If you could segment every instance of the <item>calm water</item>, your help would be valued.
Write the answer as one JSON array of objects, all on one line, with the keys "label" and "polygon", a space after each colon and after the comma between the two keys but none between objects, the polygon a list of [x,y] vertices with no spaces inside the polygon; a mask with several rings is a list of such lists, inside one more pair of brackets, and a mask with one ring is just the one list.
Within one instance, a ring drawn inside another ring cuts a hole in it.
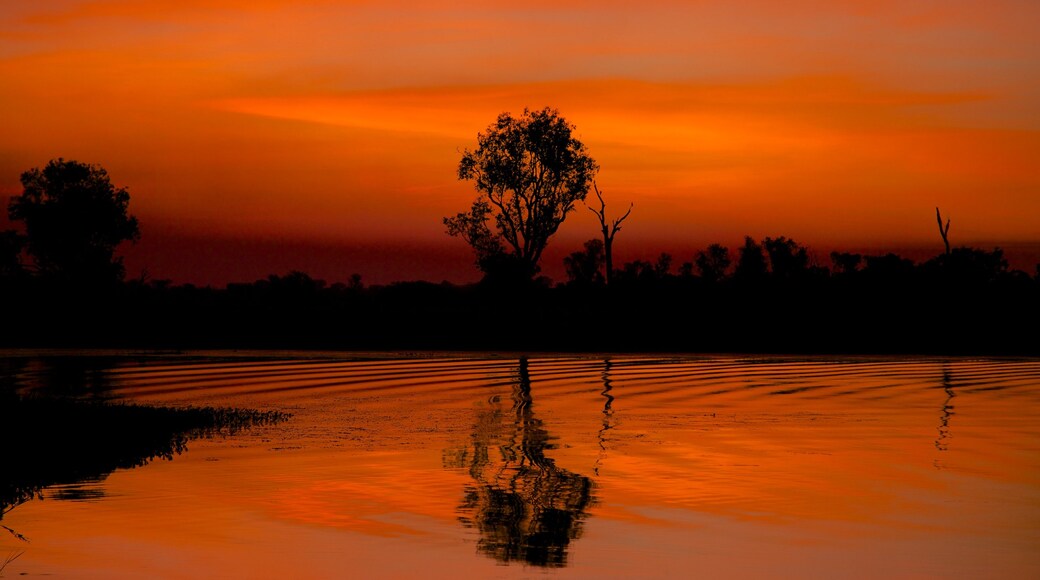
[{"label": "calm water", "polygon": [[0,388],[90,398],[112,398],[157,405],[234,407],[290,412],[290,420],[229,435],[194,439],[181,454],[99,477],[46,487],[41,497],[15,506],[0,521],[0,563],[20,553],[2,572],[5,577],[45,575],[61,578],[695,577],[728,578],[1040,578],[1040,360],[937,358],[602,357],[414,355],[400,358],[335,355],[208,353],[159,356],[57,356],[53,353],[7,353],[0,361]]}]

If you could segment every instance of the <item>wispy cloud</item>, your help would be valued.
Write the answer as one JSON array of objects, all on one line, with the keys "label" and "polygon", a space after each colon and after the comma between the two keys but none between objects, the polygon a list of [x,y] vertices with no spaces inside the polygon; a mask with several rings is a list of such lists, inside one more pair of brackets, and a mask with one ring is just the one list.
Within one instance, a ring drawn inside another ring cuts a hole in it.
[{"label": "wispy cloud", "polygon": [[0,127],[0,191],[16,190],[18,173],[53,156],[77,156],[106,165],[116,179],[131,186],[138,211],[202,229],[269,234],[442,237],[441,216],[468,203],[473,191],[454,177],[458,155],[499,113],[552,105],[572,122],[602,166],[601,185],[617,196],[636,202],[639,216],[625,229],[629,236],[722,239],[750,233],[793,235],[805,242],[933,237],[927,215],[936,204],[973,222],[956,225],[979,238],[1027,239],[1040,232],[1040,71],[1035,23],[1040,20],[1040,3],[1030,0],[795,0],[599,2],[564,0],[462,2],[230,0],[53,0],[0,3]]}]

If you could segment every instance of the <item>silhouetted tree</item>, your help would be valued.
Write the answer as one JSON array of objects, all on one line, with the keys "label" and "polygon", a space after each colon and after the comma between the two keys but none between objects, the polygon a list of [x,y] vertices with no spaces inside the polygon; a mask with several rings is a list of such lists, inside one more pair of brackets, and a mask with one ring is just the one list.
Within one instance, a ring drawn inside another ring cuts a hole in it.
[{"label": "silhouetted tree", "polygon": [[598,239],[592,239],[584,242],[584,250],[575,252],[564,258],[564,263],[566,274],[570,283],[586,285],[601,284],[605,281],[602,268],[604,261],[604,243]]},{"label": "silhouetted tree", "polygon": [[474,200],[469,213],[460,213],[454,218],[444,218],[449,235],[462,237],[474,250],[477,266],[485,275],[485,279],[506,280],[514,277],[522,280],[531,278],[536,272],[519,264],[519,260],[514,259],[506,252],[499,236],[490,229],[488,222],[493,213],[489,202],[483,199]]},{"label": "silhouetted tree", "polygon": [[781,279],[791,279],[804,276],[809,272],[810,261],[807,249],[794,241],[784,236],[780,236],[776,238],[765,237],[762,244],[769,258],[769,267],[774,276]]},{"label": "silhouetted tree", "polygon": [[600,223],[603,240],[603,246],[605,262],[605,281],[609,285],[613,276],[613,259],[612,248],[615,235],[621,228],[621,224],[631,213],[633,206],[631,203],[628,209],[622,216],[611,221],[610,225],[608,226],[605,210],[605,202],[601,193],[598,189],[597,183],[593,182],[592,185],[600,204],[600,209],[588,207],[597,217]]},{"label": "silhouetted tree", "polygon": [[309,274],[298,270],[294,270],[282,276],[274,274],[269,275],[265,280],[258,281],[258,285],[267,287],[278,293],[293,295],[299,295],[314,294],[318,292],[326,286],[326,281],[312,278]]},{"label": "silhouetted tree", "polygon": [[685,279],[689,279],[694,275],[694,271],[695,267],[693,262],[688,261],[682,263],[679,267],[679,276]]},{"label": "silhouetted tree", "polygon": [[658,257],[655,263],[643,260],[635,260],[625,263],[616,273],[618,281],[622,281],[628,284],[640,284],[651,283],[663,280],[669,276],[673,259],[671,255],[663,252]]},{"label": "silhouetted tree", "polygon": [[963,283],[986,283],[1000,279],[1009,273],[1009,264],[1000,247],[990,251],[967,247],[958,247],[953,249],[948,253],[942,254],[925,262],[922,266],[926,273],[932,276],[940,277],[948,281]]},{"label": "silhouetted tree", "polygon": [[638,259],[624,263],[615,273],[615,281],[630,285],[632,284],[650,282],[656,279],[656,274],[654,264],[645,260]]},{"label": "silhouetted tree", "polygon": [[349,278],[347,288],[353,291],[359,291],[364,289],[364,285],[362,275],[358,273],[352,273]]},{"label": "silhouetted tree", "polygon": [[734,274],[736,278],[747,281],[754,281],[762,279],[768,271],[765,253],[761,245],[756,242],[752,237],[746,235],[744,246],[740,248],[738,261]]},{"label": "silhouetted tree", "polygon": [[843,274],[851,274],[857,271],[863,260],[863,255],[856,253],[842,252],[832,251],[830,256],[836,273]]},{"label": "silhouetted tree", "polygon": [[916,268],[913,261],[891,252],[884,255],[874,256],[865,256],[863,274],[869,278],[876,281],[899,282],[907,282],[912,280]]},{"label": "silhouetted tree", "polygon": [[658,278],[663,278],[669,275],[673,258],[670,254],[663,252],[658,257],[658,258],[654,265],[654,271]]},{"label": "silhouetted tree", "polygon": [[695,259],[695,263],[700,276],[704,279],[711,282],[717,282],[724,279],[725,275],[731,264],[728,249],[720,244],[716,243],[710,245],[704,250],[698,252]]},{"label": "silhouetted tree", "polygon": [[68,282],[100,282],[121,280],[124,274],[122,259],[114,256],[115,248],[124,241],[135,241],[139,238],[138,221],[128,213],[129,195],[126,189],[113,187],[106,171],[102,167],[58,158],[49,162],[44,168],[34,168],[21,174],[22,194],[12,199],[9,205],[9,215],[12,220],[24,222],[29,252],[40,275]]},{"label": "silhouetted tree", "polygon": [[[519,118],[503,112],[484,132],[478,134],[478,149],[464,152],[458,168],[459,179],[473,180],[479,196],[469,211],[444,219],[449,235],[461,237],[475,249],[478,266],[487,274],[498,268],[529,279],[539,272],[538,263],[550,237],[555,233],[577,201],[583,201],[598,167],[582,143],[572,136],[573,127],[554,109],[546,108],[533,112],[526,109]],[[488,225],[493,216],[494,230]]]}]

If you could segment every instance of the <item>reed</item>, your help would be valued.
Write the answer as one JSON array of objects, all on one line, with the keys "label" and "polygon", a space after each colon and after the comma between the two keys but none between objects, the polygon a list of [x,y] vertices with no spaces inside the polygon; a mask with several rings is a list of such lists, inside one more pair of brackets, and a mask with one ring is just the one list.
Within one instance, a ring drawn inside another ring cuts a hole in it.
[{"label": "reed", "polygon": [[157,459],[169,460],[186,451],[189,441],[203,437],[231,436],[251,427],[276,423],[289,419],[290,415],[282,412],[232,408],[151,406],[102,400],[25,396],[9,396],[0,403],[0,457],[4,458],[5,467],[0,473],[0,519],[15,506],[40,496],[43,488],[54,484],[103,479],[115,469],[139,467]]},{"label": "reed", "polygon": [[8,565],[19,558],[25,551],[18,551],[16,552],[12,552],[0,559],[0,576],[2,576],[5,569]]}]

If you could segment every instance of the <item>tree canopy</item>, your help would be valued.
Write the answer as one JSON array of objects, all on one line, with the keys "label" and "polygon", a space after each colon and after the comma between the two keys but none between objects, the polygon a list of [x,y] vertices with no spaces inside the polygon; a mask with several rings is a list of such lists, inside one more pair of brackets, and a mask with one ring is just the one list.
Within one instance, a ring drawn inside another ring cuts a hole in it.
[{"label": "tree canopy", "polygon": [[507,112],[502,114],[483,132],[479,133],[477,150],[465,150],[458,166],[458,179],[473,181],[479,195],[470,210],[444,219],[449,234],[464,238],[475,250],[478,266],[488,276],[496,275],[495,268],[509,268],[517,277],[529,279],[539,271],[538,263],[546,246],[576,202],[584,200],[598,166],[581,142],[572,135],[573,127],[554,109],[547,107],[538,111],[525,109],[518,118]]},{"label": "tree canopy", "polygon": [[28,251],[39,275],[71,282],[99,282],[123,279],[124,271],[121,258],[114,256],[116,246],[125,241],[136,241],[140,236],[136,217],[128,214],[129,194],[126,189],[113,186],[106,170],[97,165],[59,158],[50,161],[44,168],[32,168],[20,175],[24,193],[11,199],[8,210],[11,220],[24,222]]}]

